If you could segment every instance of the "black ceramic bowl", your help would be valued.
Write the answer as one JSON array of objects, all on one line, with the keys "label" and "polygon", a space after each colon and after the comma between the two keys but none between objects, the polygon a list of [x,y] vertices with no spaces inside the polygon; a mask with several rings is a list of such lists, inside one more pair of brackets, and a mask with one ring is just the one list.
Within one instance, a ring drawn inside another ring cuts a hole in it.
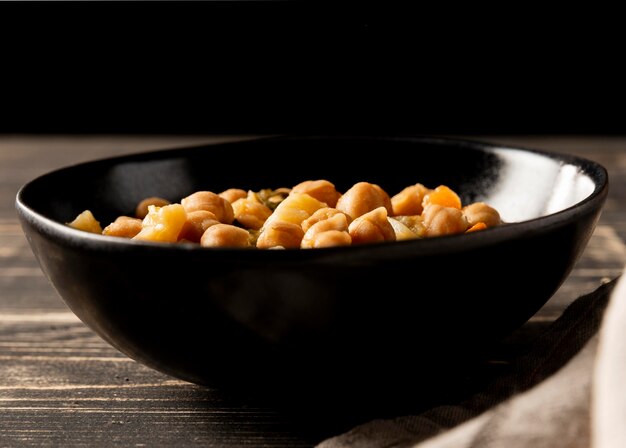
[{"label": "black ceramic bowl", "polygon": [[[450,139],[414,138],[273,137],[248,141],[139,154],[86,163],[52,172],[27,183],[17,195],[17,209],[25,234],[46,275],[75,314],[104,339],[131,358],[170,375],[199,384],[253,384],[306,378],[325,383],[351,382],[355,377],[374,385],[382,372],[413,372],[416,358],[428,370],[439,359],[472,353],[498,340],[528,320],[554,293],[567,276],[593,232],[608,192],[607,171],[597,163],[571,156]],[[328,179],[342,192],[360,180],[378,184],[391,194],[418,182],[433,188],[443,183],[461,194],[464,203],[482,200],[498,209],[507,225],[470,234],[339,248],[296,250],[213,249],[182,245],[138,242],[86,233],[63,225],[87,208],[105,225],[119,215],[131,213],[138,201],[149,196],[160,196],[175,202],[196,190],[220,191],[232,187],[254,190],[294,185],[307,179]]]}]

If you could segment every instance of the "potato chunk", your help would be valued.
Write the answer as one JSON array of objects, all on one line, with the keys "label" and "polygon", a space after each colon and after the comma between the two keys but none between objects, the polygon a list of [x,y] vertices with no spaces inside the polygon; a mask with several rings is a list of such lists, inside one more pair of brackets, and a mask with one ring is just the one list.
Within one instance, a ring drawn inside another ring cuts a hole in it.
[{"label": "potato chunk", "polygon": [[171,204],[169,200],[159,197],[153,196],[144,199],[137,204],[135,211],[135,217],[139,219],[143,220],[148,213],[149,212],[148,207],[152,205],[159,207]]},{"label": "potato chunk", "polygon": [[86,210],[81,213],[72,221],[66,224],[69,226],[79,230],[88,231],[86,232],[101,234],[102,230],[100,223],[95,218],[90,210]]},{"label": "potato chunk", "polygon": [[270,217],[266,221],[264,227],[278,221],[287,222],[300,226],[304,220],[308,218],[319,209],[327,207],[327,205],[307,194],[301,193],[292,193],[283,200],[276,208]]},{"label": "potato chunk", "polygon": [[144,219],[142,223],[142,230],[132,239],[139,240],[162,242],[176,242],[179,234],[187,219],[186,213],[184,207],[180,204],[172,204],[161,207],[157,207],[152,205],[148,206],[148,214]]}]

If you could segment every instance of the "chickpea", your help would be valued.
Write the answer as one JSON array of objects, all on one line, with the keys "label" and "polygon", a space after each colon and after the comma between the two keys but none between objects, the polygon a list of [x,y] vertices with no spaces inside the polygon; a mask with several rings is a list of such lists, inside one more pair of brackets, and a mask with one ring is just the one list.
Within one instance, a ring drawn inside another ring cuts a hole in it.
[{"label": "chickpea", "polygon": [[243,226],[248,229],[259,230],[263,225],[267,219],[271,216],[272,212],[269,208],[257,200],[255,199],[251,199],[249,196],[245,198],[241,198],[232,203],[232,207],[234,212],[234,218]]},{"label": "chickpea", "polygon": [[423,211],[422,203],[424,196],[432,190],[419,183],[405,188],[400,192],[392,197],[391,198],[391,202],[393,210],[393,216],[404,215],[420,215]]},{"label": "chickpea", "polygon": [[138,234],[142,229],[142,221],[141,219],[125,216],[119,216],[116,220],[104,228],[102,232],[103,235],[127,238],[132,238]]},{"label": "chickpea", "polygon": [[430,237],[451,234],[463,233],[468,227],[467,220],[463,214],[462,210],[455,207],[447,207],[436,204],[428,204],[425,208],[422,214],[423,222],[426,229],[426,236]]},{"label": "chickpea", "polygon": [[501,218],[497,210],[482,202],[476,202],[466,206],[462,209],[469,226],[473,226],[482,221],[487,227],[491,227],[499,225],[502,223]]},{"label": "chickpea", "polygon": [[218,194],[218,195],[232,204],[233,203],[238,199],[245,198],[248,194],[245,190],[241,189],[234,188],[230,188]]},{"label": "chickpea", "polygon": [[187,213],[199,210],[205,210],[213,213],[221,223],[230,224],[234,221],[234,214],[232,206],[227,200],[212,192],[208,191],[198,191],[182,199],[181,203]]},{"label": "chickpea", "polygon": [[220,223],[216,218],[216,216],[211,212],[204,210],[198,210],[187,213],[187,218],[179,234],[178,239],[198,243],[201,241],[202,236],[207,229],[212,226]]},{"label": "chickpea", "polygon": [[332,230],[328,230],[315,235],[308,246],[300,246],[303,248],[322,248],[327,247],[350,246],[352,243],[352,239],[350,235],[347,231]]},{"label": "chickpea", "polygon": [[324,207],[314,212],[309,218],[305,219],[302,223],[302,227],[305,232],[307,232],[309,228],[318,222],[331,218],[338,214],[345,216],[348,224],[353,220],[350,217],[344,213],[334,208],[328,207]]},{"label": "chickpea", "polygon": [[309,180],[298,184],[292,188],[291,193],[305,193],[320,201],[326,203],[330,207],[335,207],[339,198],[341,195],[332,183],[326,180]]},{"label": "chickpea", "polygon": [[[304,234],[300,247],[304,248],[323,247],[319,244],[326,244],[326,247],[333,242],[340,243],[335,245],[346,245],[344,241],[351,241],[351,237],[348,233],[348,222],[345,214],[340,212],[327,219],[319,221],[312,225]],[[320,237],[320,235],[330,231],[334,231],[333,236]],[[342,232],[346,234],[348,238],[344,236],[338,235],[334,232]]]},{"label": "chickpea", "polygon": [[387,209],[383,206],[381,206],[356,218],[349,226],[349,233],[352,239],[352,244],[358,244],[379,242],[386,241],[396,241],[396,236],[394,230],[388,219]]},{"label": "chickpea", "polygon": [[380,186],[366,182],[360,182],[355,184],[338,199],[336,208],[350,216],[353,220],[381,206],[385,208],[388,214],[392,214],[393,212],[391,201],[388,195]]},{"label": "chickpea", "polygon": [[271,248],[277,246],[281,246],[284,248],[299,248],[303,237],[304,233],[300,225],[284,221],[275,221],[264,227],[257,240],[257,248]]},{"label": "chickpea", "polygon": [[135,217],[140,219],[144,219],[148,213],[148,206],[153,205],[159,207],[171,204],[168,200],[158,197],[148,197],[139,202],[136,207],[135,212]]},{"label": "chickpea", "polygon": [[203,234],[200,241],[201,246],[206,247],[250,247],[250,235],[245,229],[229,224],[218,223],[207,228]]}]

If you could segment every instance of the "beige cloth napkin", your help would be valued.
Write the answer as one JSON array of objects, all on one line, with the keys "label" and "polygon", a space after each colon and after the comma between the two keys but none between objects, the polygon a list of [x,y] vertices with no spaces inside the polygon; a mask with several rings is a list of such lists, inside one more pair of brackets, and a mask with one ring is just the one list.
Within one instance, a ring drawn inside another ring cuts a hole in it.
[{"label": "beige cloth napkin", "polygon": [[591,422],[592,448],[621,448],[626,446],[626,275],[623,275],[612,294],[599,336],[600,340],[596,356],[593,375],[591,409]]}]

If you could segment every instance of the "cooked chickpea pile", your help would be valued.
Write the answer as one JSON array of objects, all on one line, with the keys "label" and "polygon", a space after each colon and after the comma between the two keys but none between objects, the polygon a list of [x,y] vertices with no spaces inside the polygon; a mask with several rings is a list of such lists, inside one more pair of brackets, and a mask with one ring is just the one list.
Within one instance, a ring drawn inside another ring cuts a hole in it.
[{"label": "cooked chickpea pile", "polygon": [[421,238],[477,231],[502,224],[498,211],[481,201],[463,206],[458,195],[445,185],[430,189],[419,183],[408,187],[391,197],[378,185],[361,181],[342,194],[328,180],[309,180],[290,188],[268,189],[255,192],[232,188],[222,192],[198,191],[173,204],[159,197],[148,197],[137,205],[134,216],[121,216],[103,229],[90,211],[86,210],[67,225],[81,230],[142,241],[197,243],[205,247],[254,247],[262,249],[287,248],[318,248]]}]

